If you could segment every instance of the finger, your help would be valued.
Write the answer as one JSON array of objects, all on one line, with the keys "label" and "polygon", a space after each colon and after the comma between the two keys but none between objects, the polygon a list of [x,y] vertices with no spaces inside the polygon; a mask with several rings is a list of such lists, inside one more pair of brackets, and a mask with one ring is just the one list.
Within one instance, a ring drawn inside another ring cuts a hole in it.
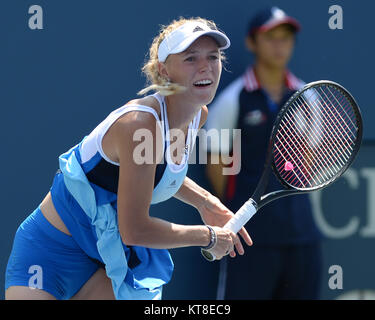
[{"label": "finger", "polygon": [[252,240],[246,229],[243,226],[239,232],[239,233],[247,245],[251,246],[253,245],[253,241]]},{"label": "finger", "polygon": [[235,239],[234,240],[234,245],[237,251],[240,255],[243,255],[244,253],[244,249],[241,242],[240,238],[236,235]]},{"label": "finger", "polygon": [[220,256],[216,257],[216,260],[220,260],[226,255],[218,255]]},{"label": "finger", "polygon": [[244,252],[244,250],[242,246],[241,242],[239,238],[234,232],[230,231],[230,235],[232,244],[231,248],[229,250],[230,252],[234,252],[236,247],[237,252],[242,255]]}]

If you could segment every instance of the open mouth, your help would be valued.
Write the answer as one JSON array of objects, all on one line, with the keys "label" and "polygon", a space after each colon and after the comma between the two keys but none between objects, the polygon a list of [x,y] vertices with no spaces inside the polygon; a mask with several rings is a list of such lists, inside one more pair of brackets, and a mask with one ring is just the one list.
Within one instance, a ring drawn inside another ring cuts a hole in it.
[{"label": "open mouth", "polygon": [[205,87],[210,86],[213,82],[211,80],[205,79],[206,80],[201,80],[194,83],[194,86],[199,87]]}]

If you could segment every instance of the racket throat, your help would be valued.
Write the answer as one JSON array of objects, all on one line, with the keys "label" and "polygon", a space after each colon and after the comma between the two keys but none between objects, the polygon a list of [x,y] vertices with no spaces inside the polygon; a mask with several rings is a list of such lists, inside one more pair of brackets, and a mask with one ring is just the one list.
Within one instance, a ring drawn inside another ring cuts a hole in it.
[{"label": "racket throat", "polygon": [[307,190],[306,191],[300,190],[296,190],[290,189],[288,190],[281,190],[272,192],[262,196],[260,202],[258,202],[258,209],[259,209],[265,205],[273,201],[287,196],[302,194],[311,192]]},{"label": "racket throat", "polygon": [[262,194],[263,196],[268,185],[269,177],[271,170],[271,166],[269,165],[269,161],[266,161],[265,167],[261,177],[257,186],[251,198],[254,202],[257,208],[262,196]]},{"label": "racket throat", "polygon": [[248,201],[249,201],[255,208],[257,212],[259,208],[258,204],[254,199],[250,198]]}]

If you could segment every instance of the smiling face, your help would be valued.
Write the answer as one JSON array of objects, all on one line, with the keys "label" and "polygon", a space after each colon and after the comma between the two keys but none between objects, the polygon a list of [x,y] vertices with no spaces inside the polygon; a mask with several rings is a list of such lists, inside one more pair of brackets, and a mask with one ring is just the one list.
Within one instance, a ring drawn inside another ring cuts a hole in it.
[{"label": "smiling face", "polygon": [[195,41],[191,46],[182,53],[169,55],[165,63],[159,63],[159,70],[160,74],[174,82],[186,87],[186,91],[180,94],[184,99],[188,99],[192,103],[200,105],[207,105],[213,100],[218,86],[222,70],[221,55],[215,40],[208,36],[202,36]]}]

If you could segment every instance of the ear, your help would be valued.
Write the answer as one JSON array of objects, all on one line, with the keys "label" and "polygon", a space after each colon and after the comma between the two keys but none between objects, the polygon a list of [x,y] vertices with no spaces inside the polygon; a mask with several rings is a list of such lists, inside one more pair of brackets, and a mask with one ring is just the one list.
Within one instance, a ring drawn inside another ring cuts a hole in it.
[{"label": "ear", "polygon": [[167,79],[169,78],[169,76],[165,63],[159,62],[158,64],[158,68],[159,74],[163,77]]},{"label": "ear", "polygon": [[255,53],[256,47],[256,45],[253,37],[247,36],[246,35],[245,41],[245,45],[248,50],[253,53]]}]

